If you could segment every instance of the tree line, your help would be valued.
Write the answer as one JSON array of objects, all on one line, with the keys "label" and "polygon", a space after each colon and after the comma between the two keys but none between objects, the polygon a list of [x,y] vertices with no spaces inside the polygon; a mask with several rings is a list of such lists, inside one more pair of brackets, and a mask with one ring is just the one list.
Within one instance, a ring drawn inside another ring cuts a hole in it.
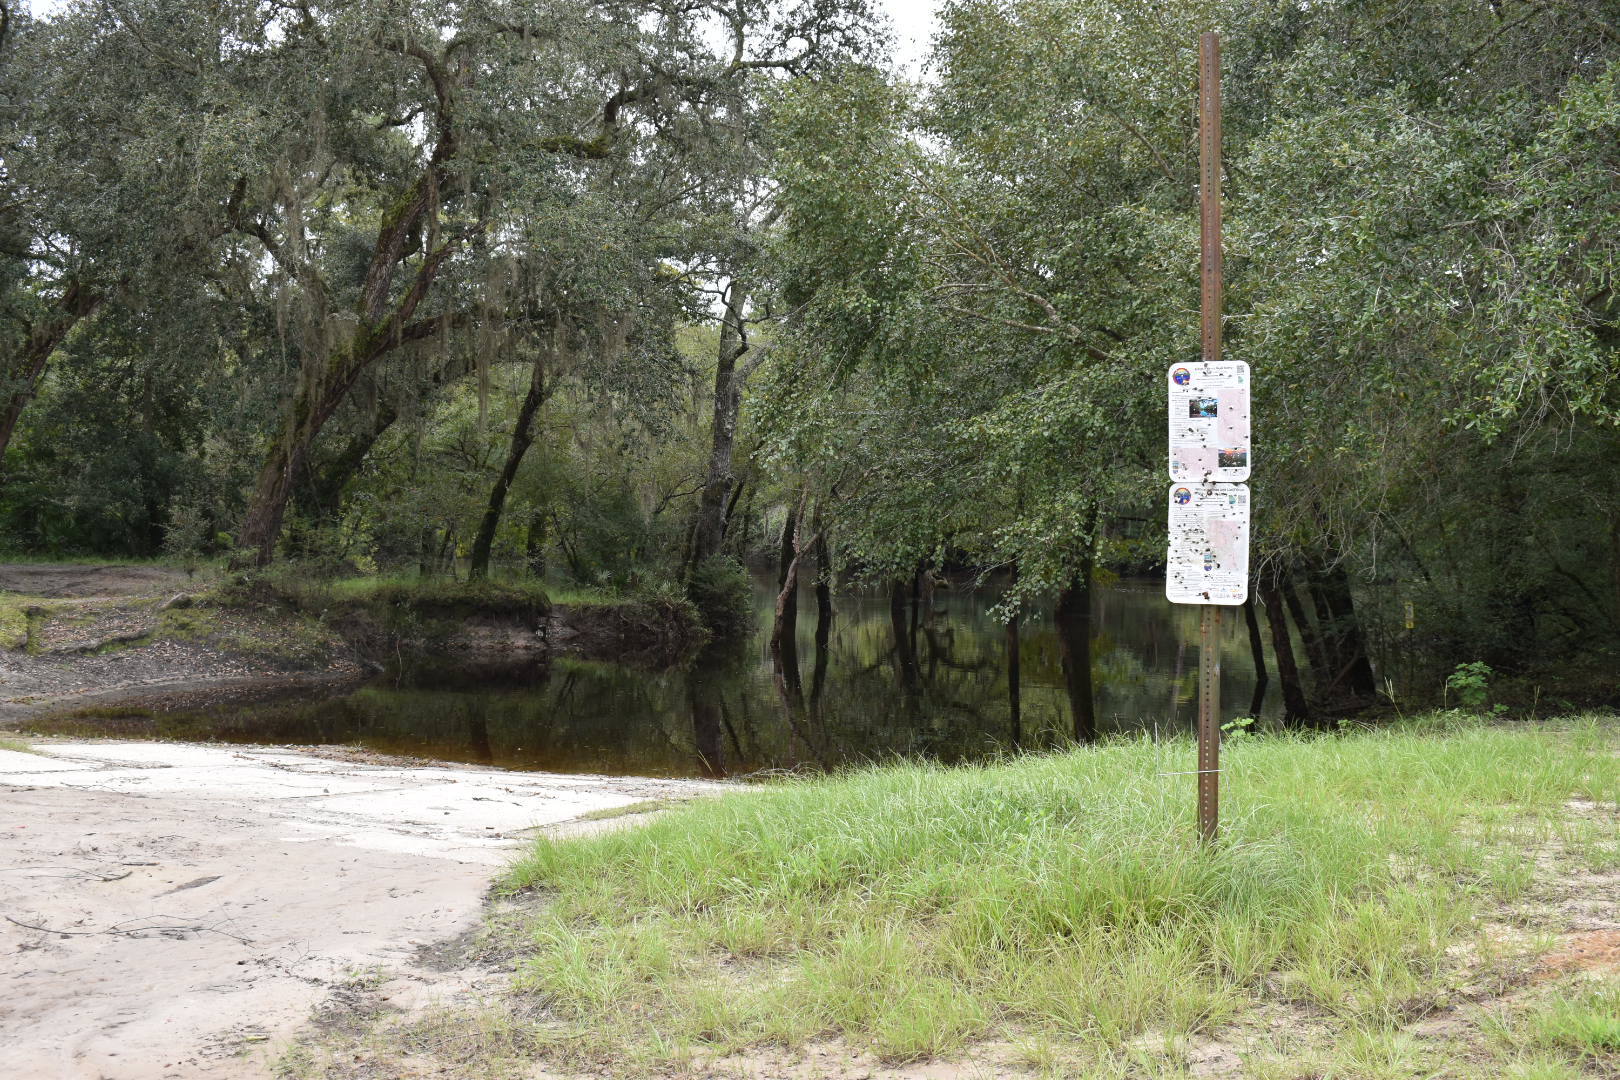
[{"label": "tree line", "polygon": [[0,29],[0,522],[6,546],[27,551],[225,555],[241,567],[288,559],[432,574],[548,573],[587,583],[680,582],[713,613],[737,590],[740,560],[779,565],[778,643],[789,639],[799,583],[854,579],[888,588],[897,605],[941,569],[1002,576],[1010,621],[1039,611],[1063,630],[1076,735],[1090,735],[1089,613],[1099,579],[1158,571],[1163,543],[1163,370],[1198,354],[1196,40],[1208,28],[1224,34],[1228,354],[1256,372],[1254,639],[1270,638],[1289,721],[1308,724],[1425,685],[1464,660],[1597,693],[1620,626],[1620,508],[1615,275],[1620,253],[1620,2],[1545,0],[946,0],[922,81],[897,72],[883,21],[864,0],[479,0],[475,3],[83,0],[36,20],[6,2]]}]

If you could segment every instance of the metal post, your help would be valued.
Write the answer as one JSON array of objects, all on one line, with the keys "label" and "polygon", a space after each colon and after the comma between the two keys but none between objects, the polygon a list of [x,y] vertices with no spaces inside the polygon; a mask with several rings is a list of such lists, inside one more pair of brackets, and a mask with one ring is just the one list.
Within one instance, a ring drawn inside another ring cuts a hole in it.
[{"label": "metal post", "polygon": [[1221,607],[1214,605],[1203,605],[1201,609],[1201,628],[1199,674],[1198,747],[1198,812],[1200,838],[1207,842],[1217,840],[1219,817],[1220,685],[1220,641]]},{"label": "metal post", "polygon": [[[1220,66],[1218,34],[1211,32],[1200,36],[1199,51],[1201,259],[1201,303],[1202,359],[1207,363],[1220,360],[1222,304]],[[1200,837],[1208,843],[1217,840],[1219,815],[1220,684],[1220,607],[1206,604],[1201,609],[1201,631],[1198,727],[1198,809]]]},{"label": "metal post", "polygon": [[1223,275],[1222,271],[1220,55],[1218,34],[1205,32],[1200,39],[1200,160],[1202,327],[1202,360],[1213,362],[1220,360]]}]

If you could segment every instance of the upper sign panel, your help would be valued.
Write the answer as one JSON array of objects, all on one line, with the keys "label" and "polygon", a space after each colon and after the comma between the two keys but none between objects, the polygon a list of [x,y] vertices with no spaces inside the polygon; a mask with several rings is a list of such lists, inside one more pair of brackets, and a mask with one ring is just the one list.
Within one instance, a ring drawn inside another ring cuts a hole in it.
[{"label": "upper sign panel", "polygon": [[1242,361],[1197,362],[1173,365],[1167,373],[1169,409],[1169,472],[1171,480],[1178,483],[1243,482],[1250,478],[1251,434],[1251,385],[1249,364]]}]

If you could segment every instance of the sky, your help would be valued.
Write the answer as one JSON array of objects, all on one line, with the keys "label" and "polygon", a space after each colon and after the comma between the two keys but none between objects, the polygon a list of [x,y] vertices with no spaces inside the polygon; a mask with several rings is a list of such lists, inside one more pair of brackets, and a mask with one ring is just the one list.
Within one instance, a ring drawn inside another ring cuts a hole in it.
[{"label": "sky", "polygon": [[[916,74],[935,26],[934,9],[937,0],[878,0],[878,4],[894,22],[897,33],[897,58]],[[46,15],[61,6],[64,0],[23,0],[35,16]]]},{"label": "sky", "polygon": [[918,75],[921,63],[936,25],[934,10],[937,0],[880,0],[880,5],[894,22],[897,36],[897,58],[913,76]]}]

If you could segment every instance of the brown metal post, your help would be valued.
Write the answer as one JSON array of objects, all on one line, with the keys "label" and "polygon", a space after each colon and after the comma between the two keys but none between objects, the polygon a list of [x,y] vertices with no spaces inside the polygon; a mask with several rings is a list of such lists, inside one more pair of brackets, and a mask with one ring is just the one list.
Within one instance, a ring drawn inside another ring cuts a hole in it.
[{"label": "brown metal post", "polygon": [[[1201,263],[1201,301],[1202,358],[1206,363],[1220,360],[1223,287],[1221,229],[1221,141],[1219,36],[1212,32],[1200,36],[1199,51]],[[1219,815],[1220,684],[1220,607],[1206,604],[1201,608],[1201,631],[1198,726],[1198,809],[1200,837],[1208,843],[1217,840]]]},{"label": "brown metal post", "polygon": [[1202,326],[1202,359],[1207,362],[1219,361],[1221,351],[1223,270],[1222,263],[1220,50],[1218,34],[1205,32],[1200,39],[1200,162]]},{"label": "brown metal post", "polygon": [[1217,840],[1219,817],[1220,685],[1220,629],[1222,609],[1215,605],[1203,605],[1201,609],[1198,732],[1198,812],[1200,838],[1207,842]]}]

